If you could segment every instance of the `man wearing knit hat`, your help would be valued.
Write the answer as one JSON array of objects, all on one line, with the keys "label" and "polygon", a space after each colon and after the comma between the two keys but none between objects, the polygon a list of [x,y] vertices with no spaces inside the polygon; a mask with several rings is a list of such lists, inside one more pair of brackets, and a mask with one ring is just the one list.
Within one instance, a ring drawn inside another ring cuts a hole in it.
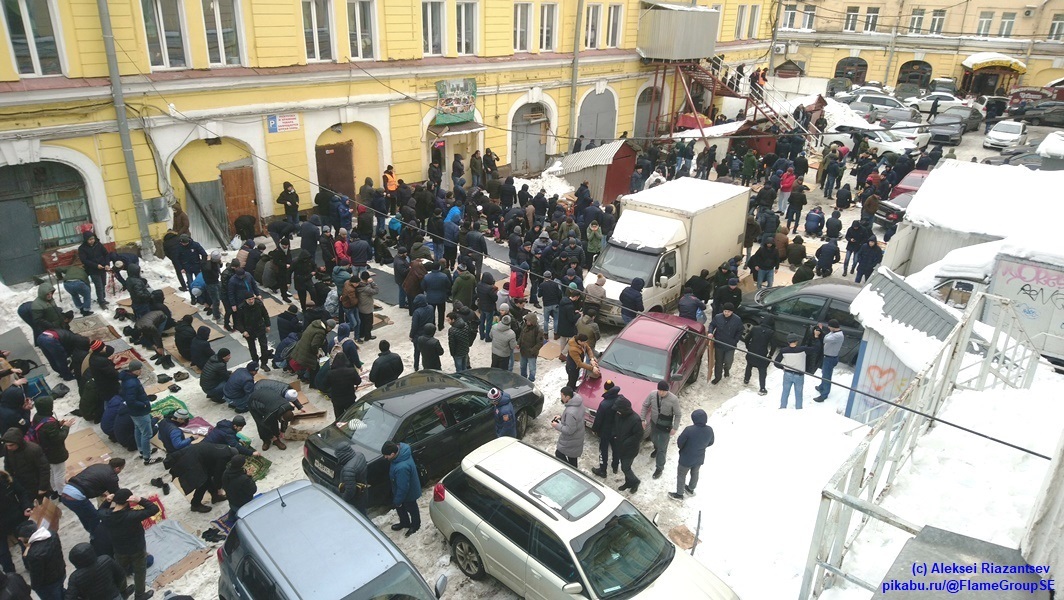
[{"label": "man wearing knit hat", "polygon": [[651,457],[656,459],[656,467],[652,477],[658,479],[663,471],[670,438],[675,435],[680,423],[680,409],[678,397],[671,391],[667,381],[663,380],[658,382],[657,389],[649,394],[644,400],[641,413],[644,429],[651,429],[651,438],[654,448]]},{"label": "man wearing knit hat", "polygon": [[[616,405],[617,401],[625,398],[620,393],[622,389],[611,380],[607,380],[603,386],[603,395],[595,415],[592,431],[598,435],[599,441],[600,462],[598,467],[591,470],[595,475],[605,478],[607,474],[607,467],[609,461],[616,416]],[[619,458],[615,448],[612,465],[614,473],[618,472],[619,464]]]},{"label": "man wearing knit hat", "polygon": [[237,368],[226,382],[223,392],[223,397],[228,405],[238,413],[248,412],[247,404],[251,394],[255,388],[255,376],[259,369],[259,363],[253,360],[244,367]]},{"label": "man wearing knit hat", "polygon": [[[124,488],[113,494],[108,494],[100,508],[101,525],[107,532],[113,545],[115,561],[128,573],[133,573],[135,594],[131,600],[143,600],[153,596],[153,591],[145,589],[146,584],[147,552],[143,522],[154,517],[159,511],[158,505],[147,499],[136,496],[128,489]],[[141,510],[132,510],[137,506]]]},{"label": "man wearing knit hat", "polygon": [[181,428],[187,425],[191,417],[188,411],[182,408],[179,408],[171,413],[169,416],[160,422],[158,436],[160,441],[162,442],[167,453],[172,453],[191,445],[196,436],[189,435],[186,439],[184,431]]},{"label": "man wearing knit hat", "polygon": [[723,310],[724,305],[730,303],[734,307],[740,306],[742,298],[742,290],[738,288],[739,280],[733,276],[727,280],[727,285],[721,286],[714,292],[712,307],[714,316],[720,314]]}]

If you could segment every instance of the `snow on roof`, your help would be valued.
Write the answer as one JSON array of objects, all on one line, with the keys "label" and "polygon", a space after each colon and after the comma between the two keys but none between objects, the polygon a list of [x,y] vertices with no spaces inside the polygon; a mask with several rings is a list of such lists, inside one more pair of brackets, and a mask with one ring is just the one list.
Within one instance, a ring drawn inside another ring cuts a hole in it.
[{"label": "snow on roof", "polygon": [[953,160],[942,160],[924,181],[907,208],[905,220],[921,226],[945,228],[960,232],[976,233],[1003,238],[1011,236],[1029,236],[1033,218],[1042,223],[1059,223],[1064,220],[1064,205],[1053,191],[1064,189],[1064,171],[1033,171],[1018,165],[990,165]]},{"label": "snow on roof", "polygon": [[560,196],[574,191],[575,189],[569,182],[555,174],[557,162],[554,166],[540,174],[538,178],[530,179],[514,178],[514,183],[519,191],[523,184],[528,184],[530,193],[534,195],[542,189],[547,197],[549,197],[556,194]]},{"label": "snow on roof", "polygon": [[630,218],[628,212],[623,212],[614,230],[612,237],[621,242],[643,248],[664,248],[684,240],[686,236],[686,232],[683,221],[647,213],[639,213],[632,211]]},{"label": "snow on roof", "polygon": [[683,177],[621,198],[626,207],[636,203],[647,204],[691,216],[747,192],[748,188],[740,186],[704,180],[691,177]]},{"label": "snow on roof", "polygon": [[[870,284],[862,290],[851,303],[850,310],[865,328],[873,330],[882,337],[887,348],[893,353],[909,368],[918,373],[924,370],[938,354],[944,344],[939,339],[912,326],[895,319],[892,315],[888,314],[887,303],[890,292],[885,290],[878,291]],[[903,280],[888,269],[881,267],[874,276],[886,277],[891,283],[904,285]],[[920,304],[925,298],[927,306],[934,306],[928,298],[914,289],[910,298]]]},{"label": "snow on roof", "polygon": [[1058,237],[1047,227],[1031,232],[1027,235],[1008,238],[1003,241],[1000,247],[999,253],[1052,265],[1064,267],[1064,250],[1061,246]]},{"label": "snow on roof", "polygon": [[1045,137],[1038,147],[1037,152],[1040,156],[1047,158],[1055,158],[1060,159],[1064,158],[1064,132],[1060,131],[1054,131]]},{"label": "snow on roof", "polygon": [[662,139],[700,139],[704,136],[706,138],[718,138],[732,134],[739,130],[747,121],[742,120],[709,127],[705,127],[700,131],[697,129],[693,129],[662,136]]},{"label": "snow on roof", "polygon": [[969,55],[962,63],[962,66],[973,70],[987,66],[998,66],[987,63],[998,63],[1002,66],[1007,66],[1026,70],[1026,64],[1018,59],[1002,53],[996,52],[982,52]]},{"label": "snow on roof", "polygon": [[955,278],[976,281],[986,281],[993,272],[996,257],[1004,245],[1006,240],[997,240],[989,242],[955,249],[946,254],[942,259],[907,277],[905,282],[926,293],[933,288],[940,278]]},{"label": "snow on roof", "polygon": [[854,127],[869,129],[876,127],[868,123],[868,121],[857,113],[847,105],[831,99],[826,99],[826,104],[823,110],[824,117],[828,124],[828,129],[843,125],[848,125]]},{"label": "snow on roof", "polygon": [[784,114],[788,115],[792,113],[798,105],[805,107],[815,105],[821,96],[820,94],[811,94],[804,96],[798,97],[771,103],[771,108],[781,115]]},{"label": "snow on roof", "polygon": [[627,142],[619,140],[590,149],[570,154],[561,159],[560,163],[561,167],[556,174],[563,175],[579,171],[591,167],[611,164],[617,151]]},{"label": "snow on roof", "polygon": [[676,4],[654,0],[642,0],[643,3],[662,9],[677,11],[700,12],[719,12],[715,9],[696,5],[688,5]]}]

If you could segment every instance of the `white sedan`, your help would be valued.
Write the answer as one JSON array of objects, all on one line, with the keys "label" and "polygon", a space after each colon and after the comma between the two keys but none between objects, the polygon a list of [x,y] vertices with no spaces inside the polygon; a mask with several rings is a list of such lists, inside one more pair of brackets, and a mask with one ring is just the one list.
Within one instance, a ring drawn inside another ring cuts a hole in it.
[{"label": "white sedan", "polygon": [[875,148],[880,156],[887,152],[892,152],[898,154],[903,154],[916,148],[916,144],[912,141],[902,138],[892,131],[861,127],[850,125],[839,125],[829,129],[823,136],[823,145],[829,145],[836,142],[853,150],[855,138],[859,135],[866,137],[870,148]]},{"label": "white sedan", "polygon": [[923,149],[929,144],[931,137],[926,125],[908,121],[902,121],[894,124],[891,128],[891,133],[914,143],[917,148]]},{"label": "white sedan", "polygon": [[983,142],[983,148],[1003,149],[1009,146],[1021,145],[1027,143],[1028,132],[1027,125],[1021,122],[1008,120],[998,122],[986,135]]},{"label": "white sedan", "polygon": [[935,100],[938,100],[938,108],[940,112],[950,107],[957,106],[967,106],[967,101],[945,92],[933,92],[921,97],[913,97],[905,99],[904,103],[909,106],[918,110],[923,113],[929,113]]}]

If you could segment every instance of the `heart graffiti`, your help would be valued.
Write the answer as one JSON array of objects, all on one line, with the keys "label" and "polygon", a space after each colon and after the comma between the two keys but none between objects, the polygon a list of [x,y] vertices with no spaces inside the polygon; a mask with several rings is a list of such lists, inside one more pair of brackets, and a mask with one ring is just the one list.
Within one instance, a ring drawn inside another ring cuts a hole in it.
[{"label": "heart graffiti", "polygon": [[884,368],[873,365],[866,368],[866,377],[873,390],[877,392],[881,392],[896,378],[896,370],[892,368]]}]

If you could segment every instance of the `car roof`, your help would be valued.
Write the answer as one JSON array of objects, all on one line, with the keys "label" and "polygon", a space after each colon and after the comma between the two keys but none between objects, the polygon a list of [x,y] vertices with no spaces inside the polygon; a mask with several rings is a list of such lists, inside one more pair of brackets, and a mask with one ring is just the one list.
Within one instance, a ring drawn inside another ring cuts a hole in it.
[{"label": "car roof", "polygon": [[808,293],[834,299],[842,300],[850,303],[864,287],[859,284],[845,280],[817,279],[809,281],[793,284],[783,289],[791,290],[795,294],[800,293]]},{"label": "car roof", "polygon": [[899,185],[907,182],[909,183],[913,183],[917,181],[922,181],[927,178],[931,171],[928,170],[913,170],[908,173],[899,183]]},{"label": "car roof", "polygon": [[697,322],[674,315],[663,313],[656,313],[651,316],[645,315],[639,315],[628,324],[618,335],[618,339],[622,339],[653,348],[669,348],[684,332],[683,328],[692,327],[696,329],[702,328]]},{"label": "car roof", "polygon": [[[399,562],[408,563],[407,559],[374,524],[324,488],[301,479],[262,494],[240,509],[237,526],[241,540],[274,579],[283,579],[302,598],[328,600],[344,598]],[[358,568],[349,568],[353,548],[358,548]]]},{"label": "car roof", "polygon": [[457,392],[470,389],[468,385],[453,376],[434,370],[422,370],[403,377],[371,392],[360,399],[360,402],[371,402],[387,412],[400,417],[438,401]]},{"label": "car roof", "polygon": [[[503,437],[487,443],[470,453],[463,459],[461,468],[466,473],[510,500],[520,502],[543,523],[560,535],[565,542],[587,531],[591,526],[605,520],[623,500],[620,494],[556,458],[513,438]],[[574,475],[576,479],[592,488],[603,497],[597,506],[579,518],[571,521],[566,518],[562,512],[551,507],[531,495],[531,490],[544,480],[559,471],[565,471]]]}]

